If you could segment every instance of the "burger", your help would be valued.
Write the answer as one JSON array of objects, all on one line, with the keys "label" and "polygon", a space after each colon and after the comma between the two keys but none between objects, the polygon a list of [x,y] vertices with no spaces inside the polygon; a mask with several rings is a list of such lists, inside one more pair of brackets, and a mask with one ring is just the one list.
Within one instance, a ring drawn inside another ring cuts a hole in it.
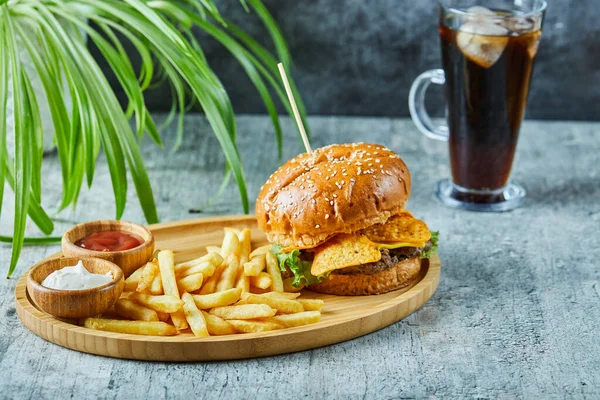
[{"label": "burger", "polygon": [[399,156],[387,148],[376,144],[353,143],[331,145],[294,157],[273,173],[260,190],[256,204],[256,214],[259,226],[273,245],[270,251],[277,259],[284,278],[290,279],[295,287],[307,286],[310,291],[338,295],[368,295],[385,293],[408,286],[419,276],[422,258],[427,258],[436,251],[437,234],[431,232],[424,222],[414,218],[404,207],[410,194],[411,179],[407,166]]}]

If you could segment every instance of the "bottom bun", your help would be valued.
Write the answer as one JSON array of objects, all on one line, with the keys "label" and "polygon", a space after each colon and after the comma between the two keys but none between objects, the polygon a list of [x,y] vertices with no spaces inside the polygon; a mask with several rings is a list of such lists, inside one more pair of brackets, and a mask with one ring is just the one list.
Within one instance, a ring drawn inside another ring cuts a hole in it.
[{"label": "bottom bun", "polygon": [[403,288],[411,284],[418,276],[421,266],[421,261],[420,257],[415,257],[401,261],[393,267],[374,274],[336,274],[335,271],[329,275],[329,277],[319,284],[310,285],[307,289],[312,291],[326,294],[341,295],[372,295],[385,293]]}]

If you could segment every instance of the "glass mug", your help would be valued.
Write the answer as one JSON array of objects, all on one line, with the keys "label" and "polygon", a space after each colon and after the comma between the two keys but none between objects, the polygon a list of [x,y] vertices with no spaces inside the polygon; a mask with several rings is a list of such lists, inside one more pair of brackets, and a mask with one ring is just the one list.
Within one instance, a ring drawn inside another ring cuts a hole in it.
[{"label": "glass mug", "polygon": [[[450,161],[452,177],[436,183],[436,196],[446,205],[467,210],[496,212],[512,210],[522,205],[525,197],[525,190],[509,178],[527,99],[534,60],[539,44],[546,5],[545,0],[489,0],[439,0],[439,27],[443,68],[424,72],[414,82],[409,93],[409,107],[412,118],[418,129],[428,137],[449,142]],[[445,86],[447,125],[436,125],[426,112],[424,102],[426,89],[432,83]]]}]

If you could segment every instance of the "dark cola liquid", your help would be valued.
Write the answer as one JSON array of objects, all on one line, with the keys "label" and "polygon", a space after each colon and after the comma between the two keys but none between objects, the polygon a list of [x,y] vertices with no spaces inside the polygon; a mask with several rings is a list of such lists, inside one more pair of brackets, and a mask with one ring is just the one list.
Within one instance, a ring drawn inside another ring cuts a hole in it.
[{"label": "dark cola liquid", "polygon": [[463,25],[458,29],[450,29],[442,20],[440,27],[442,57],[446,80],[445,90],[448,112],[450,161],[454,183],[466,189],[485,190],[501,188],[507,184],[515,152],[520,127],[526,104],[534,58],[538,47],[541,31],[518,34],[510,31],[500,35],[481,35],[478,29]]}]

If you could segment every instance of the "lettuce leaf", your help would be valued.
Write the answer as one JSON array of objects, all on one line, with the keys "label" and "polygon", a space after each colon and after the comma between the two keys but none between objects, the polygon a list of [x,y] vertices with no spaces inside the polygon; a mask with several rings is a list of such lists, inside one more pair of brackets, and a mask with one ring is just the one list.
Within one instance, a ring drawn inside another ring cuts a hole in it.
[{"label": "lettuce leaf", "polygon": [[439,231],[434,231],[436,232],[431,232],[431,239],[432,245],[430,249],[421,253],[421,258],[429,258],[433,255],[437,254],[438,247]]},{"label": "lettuce leaf", "polygon": [[300,258],[301,250],[295,249],[289,253],[282,252],[283,247],[274,243],[270,251],[278,260],[280,269],[282,272],[288,269],[293,272],[294,278],[292,285],[295,287],[299,287],[303,284],[308,286],[309,285],[322,282],[328,275],[327,273],[320,276],[316,276],[312,275],[311,270],[312,263],[308,261],[305,261]]}]

